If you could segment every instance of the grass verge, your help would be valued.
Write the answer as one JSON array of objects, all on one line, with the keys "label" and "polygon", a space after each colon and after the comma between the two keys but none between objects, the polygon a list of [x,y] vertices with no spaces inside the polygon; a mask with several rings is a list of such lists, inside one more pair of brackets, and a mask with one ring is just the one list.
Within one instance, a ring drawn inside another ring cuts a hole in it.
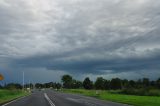
[{"label": "grass verge", "polygon": [[92,90],[76,89],[63,89],[62,91],[66,93],[82,94],[83,95],[88,96],[95,97],[99,99],[112,101],[115,102],[123,103],[132,105],[137,106],[160,106],[160,97],[152,96],[139,96],[131,95],[119,94],[113,91],[112,92],[110,91],[99,91],[97,92],[96,90]]},{"label": "grass verge", "polygon": [[0,90],[0,104],[2,104],[15,99],[21,97],[29,95],[27,92],[23,92],[22,90],[6,90],[2,89],[4,90]]}]

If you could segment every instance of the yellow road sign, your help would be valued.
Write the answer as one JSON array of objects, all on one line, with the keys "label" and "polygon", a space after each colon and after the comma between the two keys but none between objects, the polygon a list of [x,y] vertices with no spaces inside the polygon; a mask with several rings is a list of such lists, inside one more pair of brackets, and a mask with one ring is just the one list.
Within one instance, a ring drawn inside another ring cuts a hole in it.
[{"label": "yellow road sign", "polygon": [[2,74],[0,74],[0,80],[3,80],[4,78]]}]

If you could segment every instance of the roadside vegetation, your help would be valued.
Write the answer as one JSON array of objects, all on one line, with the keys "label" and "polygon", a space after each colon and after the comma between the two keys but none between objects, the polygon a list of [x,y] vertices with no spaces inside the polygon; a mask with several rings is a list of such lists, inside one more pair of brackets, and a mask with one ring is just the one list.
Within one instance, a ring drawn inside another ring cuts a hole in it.
[{"label": "roadside vegetation", "polygon": [[116,91],[118,90],[119,91],[114,93],[130,95],[147,96],[160,96],[160,78],[154,81],[149,80],[149,78],[145,78],[137,80],[138,81],[124,79],[114,78],[110,80],[105,79],[101,77],[98,77],[95,82],[91,81],[89,77],[87,77],[83,80],[85,81],[79,81],[72,78],[73,77],[69,75],[66,75],[62,76],[63,88],[68,89],[78,89],[95,90],[107,90],[111,91],[116,90]]},{"label": "roadside vegetation", "polygon": [[137,106],[160,106],[160,97],[154,96],[141,96],[131,95],[119,94],[119,90],[115,91],[114,89],[114,91],[102,90],[93,90],[77,89],[63,89],[62,91],[66,93],[80,94],[82,95],[94,97],[99,99],[112,101],[115,102],[123,103],[132,105]]},{"label": "roadside vegetation", "polygon": [[103,100],[107,100],[117,102],[129,104],[136,106],[160,106],[160,79],[154,80],[156,81],[151,81],[147,78],[145,78],[137,80],[138,81],[124,79],[114,78],[110,80],[105,79],[101,77],[98,77],[95,82],[91,81],[89,77],[85,78],[84,81],[78,81],[72,78],[72,76],[68,75],[64,75],[61,80],[62,80],[63,84],[63,88],[62,91],[68,93],[72,93],[79,94],[87,96],[95,97]]},{"label": "roadside vegetation", "polygon": [[2,89],[0,91],[0,104],[10,101],[14,99],[28,95],[28,93],[21,90],[8,90],[4,89],[6,90]]},{"label": "roadside vegetation", "polygon": [[1,85],[0,90],[0,104],[6,103],[7,102],[18,98],[21,97],[28,95],[29,93],[25,91],[22,91],[22,86],[19,84],[9,83],[11,84],[8,84],[3,87]]},{"label": "roadside vegetation", "polygon": [[[27,84],[24,85],[24,88],[31,88],[31,89],[35,88],[39,89],[46,88],[52,88],[63,92],[70,93],[81,94],[87,96],[95,97],[99,99],[106,100],[123,103],[135,105],[133,106],[160,106],[160,78],[156,80],[151,80],[148,78],[144,78],[137,80],[129,80],[125,79],[115,78],[109,80],[102,77],[98,77],[95,81],[91,81],[89,77],[87,77],[82,81],[77,80],[72,77],[73,76],[67,75],[63,75],[61,79],[62,83],[52,82],[45,83]],[[11,83],[4,86],[0,86],[0,103],[5,102],[9,100],[23,96],[28,94],[26,92],[22,92],[22,85],[18,84]]]}]

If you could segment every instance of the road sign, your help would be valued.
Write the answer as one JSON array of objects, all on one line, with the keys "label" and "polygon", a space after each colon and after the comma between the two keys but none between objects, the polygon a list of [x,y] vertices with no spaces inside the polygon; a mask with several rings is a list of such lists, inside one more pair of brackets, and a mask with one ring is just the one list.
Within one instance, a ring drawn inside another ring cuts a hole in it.
[{"label": "road sign", "polygon": [[3,75],[1,73],[0,76],[0,81],[4,79]]}]

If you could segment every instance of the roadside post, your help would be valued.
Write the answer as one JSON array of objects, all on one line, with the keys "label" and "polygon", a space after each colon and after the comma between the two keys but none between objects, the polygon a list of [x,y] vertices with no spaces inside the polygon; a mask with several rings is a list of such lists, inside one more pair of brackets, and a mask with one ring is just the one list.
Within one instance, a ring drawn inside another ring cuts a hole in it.
[{"label": "roadside post", "polygon": [[2,81],[4,80],[4,77],[1,73],[0,75],[0,86],[2,84],[3,85]]},{"label": "roadside post", "polygon": [[4,78],[2,74],[0,74],[0,81],[4,80]]}]

